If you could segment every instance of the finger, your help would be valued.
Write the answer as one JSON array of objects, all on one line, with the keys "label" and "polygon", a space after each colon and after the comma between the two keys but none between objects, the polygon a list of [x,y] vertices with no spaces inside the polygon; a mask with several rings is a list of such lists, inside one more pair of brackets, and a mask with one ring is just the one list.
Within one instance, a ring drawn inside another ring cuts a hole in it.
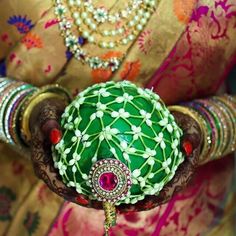
[{"label": "finger", "polygon": [[32,158],[34,170],[36,175],[45,182],[50,189],[57,194],[62,197],[70,201],[74,201],[74,200],[77,196],[78,195],[76,191],[72,189],[67,187],[62,181],[57,170],[58,169],[55,169],[50,149],[49,145],[45,140],[44,136],[40,130],[35,129],[32,135],[33,139],[32,140]]}]

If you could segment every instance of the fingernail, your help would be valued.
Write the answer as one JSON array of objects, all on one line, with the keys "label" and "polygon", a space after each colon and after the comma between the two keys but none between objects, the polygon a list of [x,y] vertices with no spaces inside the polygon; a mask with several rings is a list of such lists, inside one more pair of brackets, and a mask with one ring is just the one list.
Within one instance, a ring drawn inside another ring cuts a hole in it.
[{"label": "fingernail", "polygon": [[182,147],[184,152],[185,152],[186,156],[190,156],[193,152],[193,147],[192,143],[188,140],[184,140],[182,143]]},{"label": "fingernail", "polygon": [[59,143],[62,137],[62,134],[60,130],[56,128],[53,128],[50,132],[49,137],[52,144],[55,145]]}]

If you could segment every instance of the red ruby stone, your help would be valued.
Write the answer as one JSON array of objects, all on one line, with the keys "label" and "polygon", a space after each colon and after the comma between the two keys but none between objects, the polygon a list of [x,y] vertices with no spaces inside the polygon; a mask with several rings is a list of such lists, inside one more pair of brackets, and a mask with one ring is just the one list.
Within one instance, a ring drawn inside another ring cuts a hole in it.
[{"label": "red ruby stone", "polygon": [[79,203],[81,205],[88,205],[89,201],[84,197],[81,195],[79,195],[76,199],[77,203]]},{"label": "red ruby stone", "polygon": [[106,172],[101,175],[99,179],[99,183],[101,187],[102,188],[107,191],[111,191],[115,189],[118,183],[118,179],[116,175],[114,173],[110,172]]},{"label": "red ruby stone", "polygon": [[185,140],[182,145],[183,148],[187,156],[190,156],[191,155],[193,151],[193,147],[191,142],[187,140]]},{"label": "red ruby stone", "polygon": [[60,130],[56,128],[55,128],[51,130],[50,133],[50,139],[51,143],[55,145],[55,144],[59,143],[62,137],[62,134]]}]

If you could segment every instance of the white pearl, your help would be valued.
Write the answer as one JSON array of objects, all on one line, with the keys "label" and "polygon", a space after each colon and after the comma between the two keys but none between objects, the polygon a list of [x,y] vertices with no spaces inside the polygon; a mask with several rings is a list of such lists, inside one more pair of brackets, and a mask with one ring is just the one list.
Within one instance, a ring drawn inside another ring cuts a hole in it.
[{"label": "white pearl", "polygon": [[145,12],[141,9],[139,9],[138,12],[139,15],[143,15],[144,13]]},{"label": "white pearl", "polygon": [[130,41],[134,40],[134,35],[129,35],[128,38]]},{"label": "white pearl", "polygon": [[73,6],[74,5],[74,1],[73,0],[69,0],[68,2],[70,6]]},{"label": "white pearl", "polygon": [[89,42],[92,43],[94,42],[94,37],[93,36],[89,36],[88,39]]},{"label": "white pearl", "polygon": [[116,35],[116,31],[114,30],[112,30],[111,33],[112,36],[115,36]]},{"label": "white pearl", "polygon": [[90,27],[92,30],[96,30],[97,27],[96,24],[92,23],[91,25],[90,23]]},{"label": "white pearl", "polygon": [[137,14],[134,18],[135,21],[138,21],[139,20],[139,16]]},{"label": "white pearl", "polygon": [[83,33],[83,37],[86,38],[90,37],[89,36],[89,32],[85,31]]},{"label": "white pearl", "polygon": [[107,46],[108,46],[106,42],[101,42],[100,45],[102,48],[107,48]]},{"label": "white pearl", "polygon": [[142,18],[140,22],[143,26],[144,25],[147,23],[147,20],[144,18]]},{"label": "white pearl", "polygon": [[76,3],[77,6],[80,6],[81,5],[81,1],[79,0],[77,0]]},{"label": "white pearl", "polygon": [[128,42],[129,41],[125,38],[124,39],[123,37],[122,42],[125,46]]},{"label": "white pearl", "polygon": [[122,28],[120,28],[117,30],[119,34],[122,34],[124,31],[124,29]]},{"label": "white pearl", "polygon": [[130,21],[129,23],[129,27],[130,25],[131,27],[135,25],[134,21]]},{"label": "white pearl", "polygon": [[136,26],[137,30],[141,31],[143,28],[144,27],[140,24],[139,24]]},{"label": "white pearl", "polygon": [[82,21],[79,17],[76,21],[76,25],[79,25],[77,26],[81,25]]},{"label": "white pearl", "polygon": [[109,48],[114,48],[115,46],[114,42],[110,42],[109,44]]},{"label": "white pearl", "polygon": [[86,18],[85,21],[89,26],[92,22],[90,18]]},{"label": "white pearl", "polygon": [[150,13],[149,12],[145,12],[144,16],[147,18],[150,18]]},{"label": "white pearl", "polygon": [[79,13],[78,12],[74,12],[73,15],[73,16],[76,20],[79,16]]},{"label": "white pearl", "polygon": [[104,36],[108,36],[109,35],[109,31],[108,30],[104,30],[103,33]]},{"label": "white pearl", "polygon": [[83,19],[87,18],[87,13],[85,12],[84,11],[81,15],[81,16]]}]

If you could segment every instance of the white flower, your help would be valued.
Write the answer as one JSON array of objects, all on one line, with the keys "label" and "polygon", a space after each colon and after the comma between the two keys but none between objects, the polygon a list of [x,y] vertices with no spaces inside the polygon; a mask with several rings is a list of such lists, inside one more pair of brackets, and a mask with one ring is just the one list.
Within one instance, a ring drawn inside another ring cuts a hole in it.
[{"label": "white flower", "polygon": [[164,149],[166,148],[166,145],[163,138],[164,136],[162,132],[161,132],[157,135],[159,136],[157,136],[153,139],[158,143],[160,143],[161,148]]},{"label": "white flower", "polygon": [[64,140],[63,139],[57,144],[56,144],[55,148],[59,153],[63,153],[64,151],[64,147],[65,149],[64,144]]},{"label": "white flower", "polygon": [[158,102],[155,103],[155,108],[160,111],[162,109],[162,105]]},{"label": "white flower", "polygon": [[65,174],[67,169],[66,165],[64,165],[60,160],[57,165],[59,170],[60,175],[64,175]]},{"label": "white flower", "polygon": [[123,96],[124,97],[124,101],[128,102],[132,101],[134,97],[133,96],[128,94],[129,93],[124,93]]},{"label": "white flower", "polygon": [[85,97],[81,97],[74,102],[74,105],[78,110],[83,103],[84,103],[85,99]]},{"label": "white flower", "polygon": [[150,166],[152,166],[156,163],[155,162],[154,158],[150,157],[149,158],[147,162]]},{"label": "white flower", "polygon": [[71,180],[68,184],[69,187],[75,187],[76,185],[76,183],[72,181]]},{"label": "white flower", "polygon": [[173,126],[170,124],[169,123],[166,127],[169,133],[172,133],[173,131]]},{"label": "white flower", "polygon": [[162,119],[160,122],[159,120],[159,125],[162,126],[166,126],[168,124],[168,120],[169,119],[166,118]]},{"label": "white flower", "polygon": [[80,160],[81,156],[76,153],[74,153],[71,160],[69,161],[69,165],[72,166],[74,165]]},{"label": "white flower", "polygon": [[172,148],[175,149],[176,149],[179,143],[179,142],[176,138],[171,145]]},{"label": "white flower", "polygon": [[102,97],[106,97],[110,96],[110,93],[105,90],[107,89],[103,88],[100,88],[100,89],[93,92],[94,95],[99,95],[99,93]]},{"label": "white flower", "polygon": [[116,58],[111,58],[108,63],[109,66],[112,72],[118,69],[120,65],[120,61]]},{"label": "white flower", "polygon": [[128,161],[129,163],[130,161],[129,154],[131,154],[135,153],[136,149],[132,147],[129,147],[127,143],[128,142],[122,141],[120,144],[121,148],[123,151],[123,155],[124,159]]},{"label": "white flower", "polygon": [[154,157],[156,155],[156,151],[154,150],[149,149],[151,148],[146,148],[145,153],[143,155],[144,158],[146,159],[150,157]]},{"label": "white flower", "polygon": [[65,129],[73,130],[74,128],[74,126],[72,122],[68,122],[70,123],[66,123],[64,126]]},{"label": "white flower", "polygon": [[141,175],[141,171],[139,169],[135,169],[132,173],[132,176],[135,178],[139,177]]},{"label": "white flower", "polygon": [[60,23],[59,21],[59,26],[60,30],[63,30],[70,29],[72,25],[71,22],[70,22],[65,19],[63,19]]},{"label": "white flower", "polygon": [[144,95],[145,92],[144,89],[140,88],[138,88],[137,91],[140,95]]},{"label": "white flower", "polygon": [[131,128],[133,132],[134,136],[133,134],[133,139],[136,140],[142,135],[141,128],[142,127],[139,127],[132,125]]},{"label": "white flower", "polygon": [[167,175],[168,174],[170,173],[170,169],[169,166],[171,163],[171,158],[168,158],[167,160],[162,163],[162,167],[163,167]]},{"label": "white flower", "polygon": [[97,156],[96,155],[91,159],[92,163],[98,162],[97,161]]},{"label": "white flower", "polygon": [[70,35],[66,37],[65,41],[66,47],[70,47],[70,48],[74,46],[75,45],[77,45],[78,40],[74,35]]},{"label": "white flower", "polygon": [[171,158],[168,158],[167,160],[162,163],[162,167],[164,168],[168,167],[171,163]]},{"label": "white flower", "polygon": [[61,16],[65,14],[66,12],[66,7],[60,4],[58,4],[55,8],[55,14],[59,16]]},{"label": "white flower", "polygon": [[179,130],[177,128],[174,132],[174,135],[178,138],[180,138],[181,134]]},{"label": "white flower", "polygon": [[151,116],[151,114],[143,110],[140,110],[140,113],[141,115],[144,119],[147,125],[150,126],[152,125],[152,121],[150,120]]},{"label": "white flower", "polygon": [[100,58],[98,57],[91,57],[89,60],[89,66],[93,69],[97,69],[102,67],[102,62]]},{"label": "white flower", "polygon": [[108,126],[104,128],[102,132],[101,132],[99,137],[100,141],[103,141],[104,139],[108,140],[112,140],[114,134],[115,135],[119,133],[119,130],[115,128],[110,128],[110,126]]},{"label": "white flower", "polygon": [[72,167],[72,172],[75,173],[77,172],[77,168],[74,164]]},{"label": "white flower", "polygon": [[76,190],[78,193],[82,193],[82,189],[80,184],[78,183],[76,183],[76,187],[75,185],[76,189]]},{"label": "white flower", "polygon": [[129,118],[130,116],[129,112],[127,112],[122,108],[117,112],[118,111],[113,111],[111,114],[112,117],[115,118],[119,117],[122,118]]},{"label": "white flower", "polygon": [[85,180],[88,180],[88,175],[86,174],[82,174],[82,178]]},{"label": "white flower", "polygon": [[108,13],[106,9],[101,7],[102,8],[98,8],[93,12],[93,16],[96,21],[100,23],[104,23],[108,18]]},{"label": "white flower", "polygon": [[90,147],[92,143],[88,141],[87,142],[83,142],[83,146],[87,148],[88,147]]},{"label": "white flower", "polygon": [[115,102],[119,103],[123,103],[124,101],[124,97],[122,96],[118,97],[115,99]]},{"label": "white flower", "polygon": [[[86,56],[86,52],[81,49],[78,49],[78,47],[75,51],[74,55],[77,60],[84,60],[84,59]],[[82,97],[82,94],[81,95]]]},{"label": "white flower", "polygon": [[81,138],[82,138],[82,134],[80,130],[75,130],[74,136],[73,136],[71,140],[73,142],[77,142],[75,141],[80,142]]},{"label": "white flower", "polygon": [[154,173],[150,173],[148,176],[148,179],[152,179],[154,177]]},{"label": "white flower", "polygon": [[105,111],[107,107],[106,105],[101,103],[102,102],[98,102],[96,105],[97,109],[97,111]]},{"label": "white flower", "polygon": [[155,183],[154,186],[155,192],[160,192],[164,186],[164,183],[162,182],[160,183]]}]

